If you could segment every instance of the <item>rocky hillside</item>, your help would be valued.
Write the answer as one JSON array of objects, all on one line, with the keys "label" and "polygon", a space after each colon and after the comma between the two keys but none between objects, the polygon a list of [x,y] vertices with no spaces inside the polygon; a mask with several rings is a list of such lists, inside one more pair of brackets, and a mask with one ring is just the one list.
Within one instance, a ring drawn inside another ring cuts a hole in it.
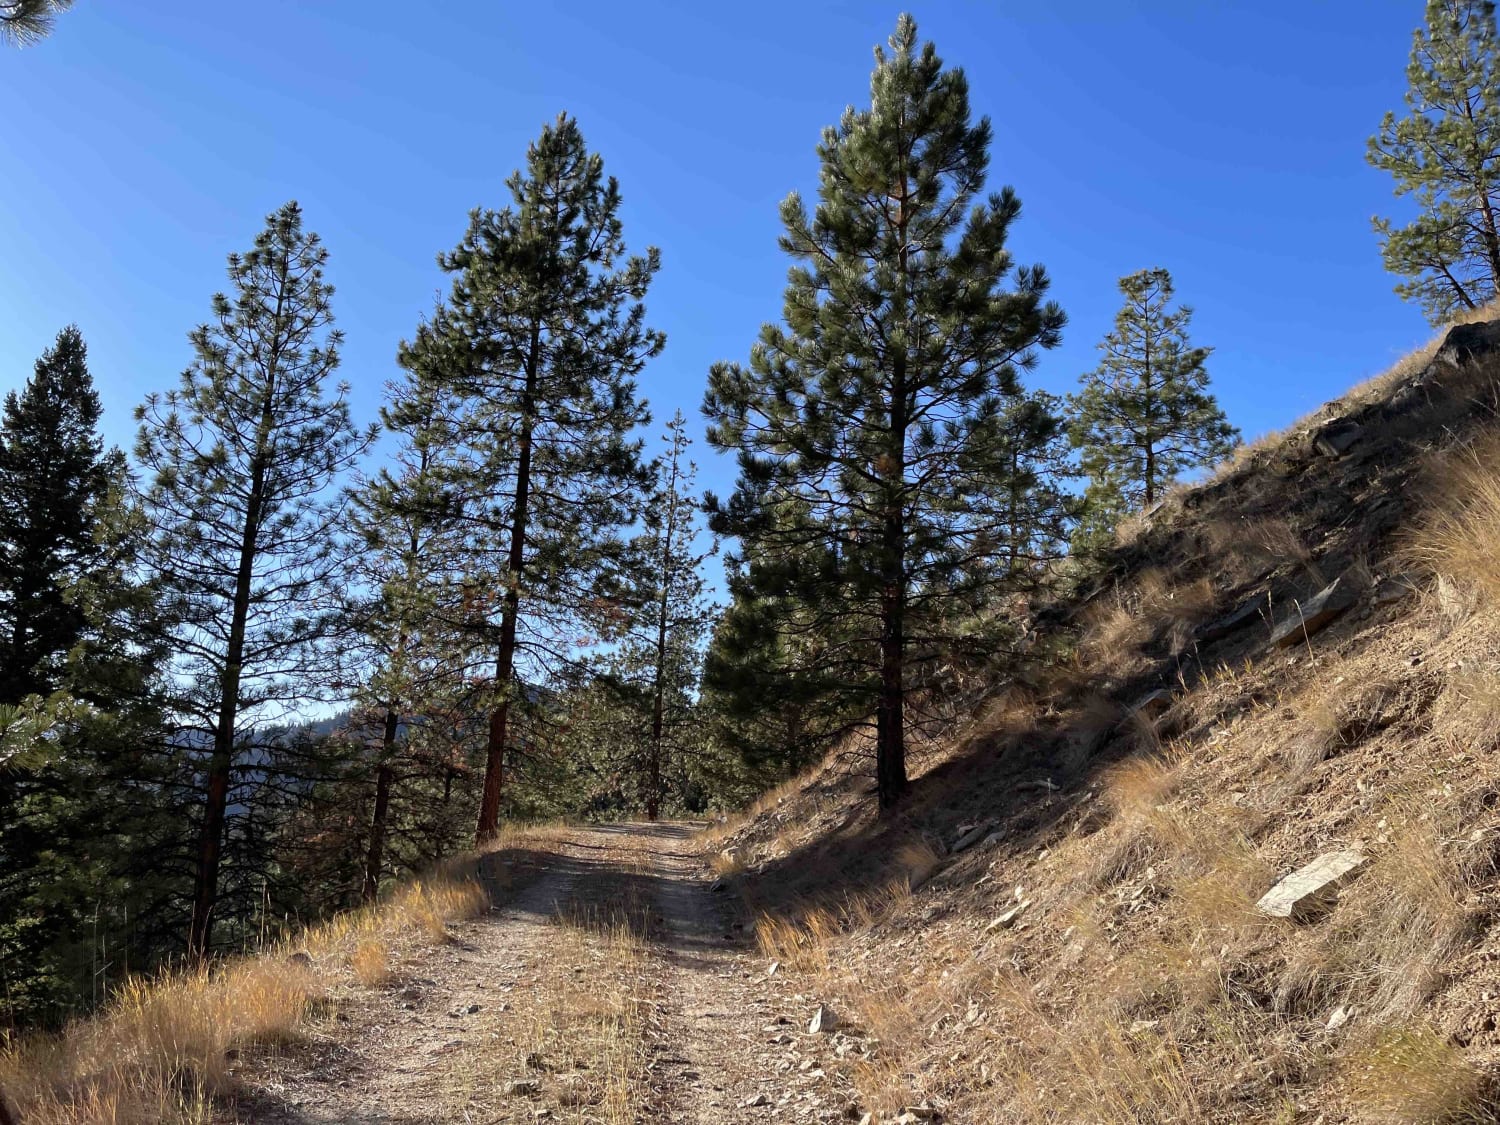
[{"label": "rocky hillside", "polygon": [[898,817],[876,819],[859,747],[850,747],[712,834],[715,864],[755,915],[764,950],[878,1044],[854,1076],[872,1120],[1203,1122],[1497,1121],[1500,1022],[1500,485],[1500,321],[1456,326],[1432,346],[1158,505],[1123,536],[1111,578],[1077,601],[1040,610],[1031,639],[1038,667],[998,690],[956,733],[921,749],[912,797]]}]

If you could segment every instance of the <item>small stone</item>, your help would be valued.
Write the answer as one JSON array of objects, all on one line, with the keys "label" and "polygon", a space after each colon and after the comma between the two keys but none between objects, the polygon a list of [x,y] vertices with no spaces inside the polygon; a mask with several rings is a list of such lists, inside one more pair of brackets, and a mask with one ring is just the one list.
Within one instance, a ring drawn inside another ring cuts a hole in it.
[{"label": "small stone", "polygon": [[761,1093],[740,1103],[743,1108],[762,1107],[770,1104],[770,1099],[766,1094]]},{"label": "small stone", "polygon": [[1355,1014],[1356,1010],[1353,1006],[1339,1005],[1331,1014],[1326,1025],[1326,1030],[1334,1031],[1345,1025]]},{"label": "small stone", "polygon": [[781,963],[777,960],[773,960],[768,967],[766,974],[767,977],[775,976],[781,967]]},{"label": "small stone", "polygon": [[1336,459],[1342,456],[1363,438],[1363,427],[1349,419],[1334,419],[1319,429],[1313,439],[1313,446],[1316,451],[1326,457]]},{"label": "small stone", "polygon": [[819,1004],[808,1026],[808,1034],[823,1034],[830,1033],[836,1028],[838,1021],[836,1014],[825,1004]]},{"label": "small stone", "polygon": [[1257,903],[1257,910],[1269,916],[1305,920],[1330,907],[1338,889],[1347,883],[1368,862],[1365,857],[1356,852],[1341,851],[1325,853],[1303,867],[1279,880]]},{"label": "small stone", "polygon": [[310,955],[306,952],[298,951],[288,956],[286,960],[288,964],[304,967],[310,967],[313,963]]},{"label": "small stone", "polygon": [[1171,707],[1173,700],[1173,694],[1169,689],[1159,688],[1148,693],[1136,701],[1128,710],[1128,716],[1150,721],[1158,717]]},{"label": "small stone", "polygon": [[952,846],[951,852],[956,854],[971,847],[985,838],[990,832],[993,827],[993,822],[985,822],[963,829]]},{"label": "small stone", "polygon": [[986,928],[986,932],[1008,928],[1013,925],[1030,905],[1030,900],[1024,900],[1017,905],[1006,911],[994,919]]},{"label": "small stone", "polygon": [[1357,599],[1351,583],[1340,577],[1305,602],[1297,604],[1273,631],[1270,644],[1272,648],[1286,648],[1304,641],[1334,622],[1354,605]]},{"label": "small stone", "polygon": [[1133,1022],[1129,1029],[1129,1034],[1134,1035],[1139,1035],[1156,1029],[1161,1021],[1152,1019],[1140,1019]]}]

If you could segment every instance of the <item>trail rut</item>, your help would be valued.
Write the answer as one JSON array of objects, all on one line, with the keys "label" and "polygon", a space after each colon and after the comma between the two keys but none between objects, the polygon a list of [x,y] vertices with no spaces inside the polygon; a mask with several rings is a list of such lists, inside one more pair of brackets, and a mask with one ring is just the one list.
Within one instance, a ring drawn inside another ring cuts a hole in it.
[{"label": "trail rut", "polygon": [[846,1076],[835,1062],[831,1037],[807,1033],[807,1022],[820,998],[799,994],[783,974],[771,974],[695,856],[690,824],[623,824],[571,831],[562,839],[535,882],[480,919],[453,928],[452,941],[404,965],[393,985],[335,996],[306,1039],[246,1067],[243,1095],[223,1121],[302,1125],[463,1122],[719,1123],[841,1120],[855,1108]]}]

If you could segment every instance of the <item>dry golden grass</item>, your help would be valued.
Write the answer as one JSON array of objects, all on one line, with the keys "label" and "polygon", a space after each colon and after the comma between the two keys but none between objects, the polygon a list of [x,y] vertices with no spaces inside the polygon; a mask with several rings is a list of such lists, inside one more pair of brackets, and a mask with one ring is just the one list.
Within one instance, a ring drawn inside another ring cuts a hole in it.
[{"label": "dry golden grass", "polygon": [[283,1043],[293,1040],[308,1008],[324,987],[315,970],[299,962],[259,958],[212,970],[207,968],[126,982],[104,1015],[73,1026],[63,1036],[26,1042],[0,1055],[0,1081],[21,1120],[31,1123],[114,1122],[125,1123],[206,1121],[211,1098],[230,1089],[230,1052],[250,1045]]},{"label": "dry golden grass", "polygon": [[1477,593],[1489,606],[1500,604],[1500,435],[1493,434],[1446,458],[1435,475],[1441,482],[1441,491],[1434,496],[1433,507],[1407,550],[1410,556],[1438,576]]},{"label": "dry golden grass", "polygon": [[[476,874],[483,856],[468,856],[447,863],[425,878],[399,887],[387,901],[339,916],[257,956],[126,982],[98,1015],[70,1026],[61,1035],[23,1040],[0,1050],[0,1083],[15,1113],[28,1125],[187,1123],[209,1121],[214,1098],[230,1090],[232,1053],[248,1046],[294,1041],[312,1005],[348,972],[370,984],[392,941],[448,941],[448,924],[477,915],[490,901]],[[511,829],[496,840],[494,848],[542,846],[556,834],[552,829]]]},{"label": "dry golden grass", "polygon": [[[443,1082],[445,1120],[513,1120],[493,1115],[501,1105],[523,1107],[523,1116],[609,1125],[634,1125],[653,1114],[649,1026],[656,1017],[658,978],[650,971],[649,926],[653,913],[641,877],[646,873],[638,855],[624,861],[625,877],[594,880],[594,899],[569,902],[549,924],[544,956],[532,962],[533,978],[525,990],[516,990],[505,1011],[493,1010],[486,1017],[494,1021],[491,1033],[454,1056]],[[506,1097],[506,1087],[516,1079],[532,1079],[539,1086],[534,1094]]]},{"label": "dry golden grass", "polygon": [[377,988],[388,984],[392,977],[389,950],[385,942],[377,939],[367,939],[359,942],[350,958],[350,965],[357,979],[366,987]]},{"label": "dry golden grass", "polygon": [[1431,813],[1414,799],[1393,803],[1376,826],[1392,840],[1365,876],[1346,889],[1328,923],[1294,943],[1275,993],[1282,1009],[1356,1002],[1378,1019],[1388,1020],[1413,1014],[1440,987],[1442,967],[1474,933],[1475,918],[1465,905],[1466,889],[1459,864],[1444,843]]},{"label": "dry golden grass", "polygon": [[1126,669],[1139,659],[1141,647],[1155,640],[1162,640],[1173,654],[1180,654],[1191,647],[1193,629],[1211,614],[1216,604],[1212,584],[1204,577],[1187,583],[1173,582],[1161,569],[1149,568],[1128,585],[1117,588],[1112,596],[1090,611],[1083,649],[1092,662],[1102,666]]},{"label": "dry golden grass", "polygon": [[1484,1077],[1466,1060],[1462,1051],[1449,1044],[1431,1027],[1415,1022],[1388,1027],[1377,1034],[1372,1043],[1346,1060],[1343,1073],[1353,1099],[1368,1120],[1413,1125],[1455,1125],[1466,1122],[1493,1122],[1496,1105],[1484,1105]]}]

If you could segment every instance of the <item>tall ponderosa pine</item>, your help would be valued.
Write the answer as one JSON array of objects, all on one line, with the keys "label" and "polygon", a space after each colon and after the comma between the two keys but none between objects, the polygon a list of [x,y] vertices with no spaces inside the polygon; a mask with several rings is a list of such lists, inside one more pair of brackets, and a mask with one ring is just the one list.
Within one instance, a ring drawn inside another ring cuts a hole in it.
[{"label": "tall ponderosa pine", "polygon": [[627,257],[619,216],[620,192],[614,178],[605,179],[601,158],[589,152],[576,122],[564,114],[528,150],[526,168],[507,180],[513,203],[502,211],[475,210],[463,242],[439,262],[454,278],[451,296],[401,353],[402,365],[461,404],[456,438],[439,470],[462,514],[460,533],[467,555],[458,622],[493,675],[484,785],[476,833],[482,842],[497,833],[517,685],[532,684],[571,659],[580,641],[606,628],[610,607],[600,584],[624,548],[618,531],[631,519],[645,480],[633,431],[648,419],[632,379],[665,342],[662,334],[646,327],[642,300],[660,262],[657,250]]},{"label": "tall ponderosa pine", "polygon": [[87,367],[86,346],[76,326],[61,330],[54,345],[37,362],[34,374],[21,393],[8,393],[0,426],[0,704],[14,704],[30,693],[47,694],[61,686],[64,661],[88,626],[83,602],[72,587],[105,561],[95,526],[112,487],[123,475],[123,460],[117,452],[106,454],[96,430],[101,408]]},{"label": "tall ponderosa pine", "polygon": [[1153,504],[1180,473],[1223,460],[1238,444],[1238,434],[1207,390],[1209,376],[1204,364],[1211,349],[1190,345],[1187,332],[1192,312],[1187,306],[1169,307],[1175,290],[1169,272],[1152,268],[1126,276],[1118,284],[1126,299],[1112,331],[1098,347],[1105,355],[1099,368],[1080,377],[1082,391],[1070,397],[1072,442],[1081,452],[1081,467],[1090,479],[1090,503],[1115,511],[1128,511]]},{"label": "tall ponderosa pine", "polygon": [[1500,292],[1500,75],[1494,5],[1488,0],[1428,0],[1424,27],[1414,32],[1405,99],[1410,114],[1400,119],[1388,112],[1368,147],[1368,162],[1395,177],[1397,195],[1414,195],[1419,215],[1404,227],[1394,227],[1389,219],[1373,219],[1387,270],[1407,279],[1395,288],[1402,297],[1419,302],[1433,324],[1444,323],[1460,310],[1479,307]]},{"label": "tall ponderosa pine", "polygon": [[152,528],[151,564],[173,625],[180,745],[185,752],[208,751],[199,768],[203,797],[188,948],[194,956],[208,951],[220,888],[220,867],[232,781],[257,722],[265,723],[309,693],[306,677],[320,657],[317,647],[332,626],[339,560],[334,537],[340,500],[330,487],[360,456],[374,436],[352,426],[343,387],[327,386],[339,363],[340,334],[331,328],[331,287],[322,279],[327,253],[314,233],[304,232],[299,205],[290,202],[271,216],[249,253],[229,255],[231,294],[213,298],[213,320],[190,333],[196,356],[174,392],[150,396],[136,414],[141,424],[136,455],[150,477],[143,500]]},{"label": "tall ponderosa pine", "polygon": [[1021,207],[1010,188],[982,198],[992,130],[987,119],[971,123],[966,79],[960,69],[944,70],[931,44],[919,46],[914,20],[902,15],[888,54],[877,48],[870,110],[849,110],[821,139],[820,203],[811,218],[796,193],[782,203],[783,248],[795,261],[785,299],[786,327],[765,326],[746,366],[720,363],[712,371],[705,406],[715,447],[738,451],[741,480],[734,498],[716,514],[714,527],[751,545],[743,595],[765,594],[784,582],[854,657],[851,686],[876,713],[877,783],[882,807],[896,803],[906,787],[905,746],[911,646],[918,637],[929,650],[952,639],[959,620],[990,601],[1005,568],[984,566],[1003,534],[982,500],[1008,481],[1003,420],[1020,391],[1017,372],[1058,340],[1064,314],[1042,298],[1048,283],[1041,267],[1014,268],[1004,240]]}]

